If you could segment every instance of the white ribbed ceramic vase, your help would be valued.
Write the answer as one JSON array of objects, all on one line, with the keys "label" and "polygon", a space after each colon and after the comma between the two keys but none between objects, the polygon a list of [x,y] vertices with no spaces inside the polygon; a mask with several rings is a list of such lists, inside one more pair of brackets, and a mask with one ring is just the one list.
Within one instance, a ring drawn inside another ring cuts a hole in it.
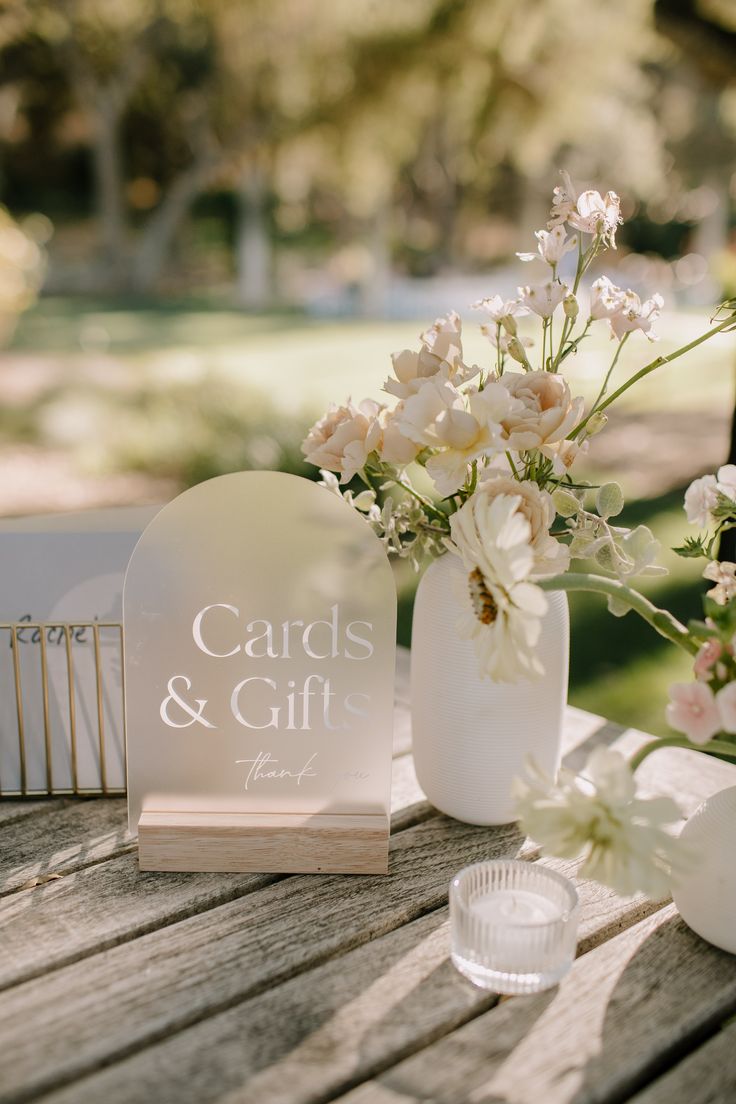
[{"label": "white ribbed ceramic vase", "polygon": [[685,873],[679,876],[673,888],[673,898],[682,918],[689,927],[708,942],[728,952],[736,953],[736,826],[736,785],[717,793],[701,804],[682,829],[681,838],[696,859]]},{"label": "white ribbed ceramic vase", "polygon": [[488,825],[508,823],[516,818],[510,792],[513,779],[522,772],[527,756],[532,755],[538,764],[553,775],[559,766],[562,728],[567,692],[569,649],[569,617],[566,593],[549,593],[549,608],[543,622],[538,652],[546,673],[538,680],[504,684],[481,678],[473,641],[460,639],[456,626],[463,610],[460,594],[466,574],[459,558],[448,553],[432,563],[421,578],[414,607],[411,658],[411,683],[413,751],[418,782],[433,805],[451,817],[471,824]]}]

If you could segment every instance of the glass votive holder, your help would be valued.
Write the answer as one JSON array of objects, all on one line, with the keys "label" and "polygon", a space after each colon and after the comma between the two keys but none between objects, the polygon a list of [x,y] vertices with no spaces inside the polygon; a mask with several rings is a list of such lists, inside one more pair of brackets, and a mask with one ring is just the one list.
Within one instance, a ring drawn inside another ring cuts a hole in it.
[{"label": "glass votive holder", "polygon": [[577,893],[571,882],[560,874],[537,863],[517,860],[495,860],[473,864],[460,871],[450,884],[451,957],[456,968],[478,986],[503,994],[525,994],[538,992],[556,985],[571,967],[575,955],[579,906]]}]

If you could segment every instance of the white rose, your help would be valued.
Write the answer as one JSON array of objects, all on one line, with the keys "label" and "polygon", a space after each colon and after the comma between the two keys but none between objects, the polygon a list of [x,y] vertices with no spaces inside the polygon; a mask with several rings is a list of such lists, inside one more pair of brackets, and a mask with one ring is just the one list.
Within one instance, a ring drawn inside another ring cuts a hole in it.
[{"label": "white rose", "polygon": [[369,455],[380,447],[382,433],[379,416],[384,407],[374,401],[365,399],[357,407],[350,401],[344,406],[331,406],[326,414],[313,426],[301,447],[307,461],[320,468],[340,473],[340,483],[349,482],[365,465]]},{"label": "white rose", "polygon": [[579,421],[583,413],[584,401],[582,397],[572,399],[567,382],[559,375],[543,371],[535,371],[523,373],[505,372],[499,381],[516,401],[503,421],[509,448],[513,450],[526,450],[554,444],[565,439]]},{"label": "white rose", "polygon": [[386,410],[382,411],[380,418],[382,429],[382,438],[379,448],[380,458],[386,462],[403,468],[414,460],[421,449],[421,445],[407,437],[401,428],[401,423],[404,413],[404,403],[402,399],[392,411]]},{"label": "white rose", "polygon": [[570,556],[568,547],[550,535],[550,529],[557,513],[550,494],[540,489],[537,484],[529,480],[519,481],[503,473],[493,473],[479,485],[476,494],[490,501],[498,495],[519,496],[520,502],[517,509],[528,520],[530,527],[530,541],[534,556],[533,574],[537,576],[559,574],[564,572],[569,566]]}]

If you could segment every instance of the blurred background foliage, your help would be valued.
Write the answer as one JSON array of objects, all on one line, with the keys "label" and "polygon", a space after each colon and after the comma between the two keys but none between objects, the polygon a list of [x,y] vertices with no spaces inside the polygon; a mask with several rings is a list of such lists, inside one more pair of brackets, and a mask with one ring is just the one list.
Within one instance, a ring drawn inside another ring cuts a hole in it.
[{"label": "blurred background foliage", "polygon": [[[640,292],[663,291],[670,308],[661,325],[663,352],[696,335],[721,297],[736,294],[736,4],[728,0],[359,0],[5,0],[0,7],[0,340],[8,346],[0,364],[0,513],[162,500],[205,477],[240,468],[268,467],[308,474],[298,446],[308,424],[328,401],[378,393],[394,350],[411,344],[433,316],[531,278],[513,256],[544,223],[557,168],[623,197],[626,223],[606,272]],[[733,344],[725,337],[638,390],[595,444],[586,476],[621,477],[629,499],[629,519],[652,525],[665,546],[681,542],[681,492],[691,478],[727,459],[733,398]],[[572,701],[660,732],[665,687],[680,671],[677,658],[630,617],[614,621],[594,599],[578,599],[574,609]],[[701,588],[697,566],[664,553],[672,573],[649,588],[683,616],[697,613]],[[603,337],[578,356],[572,370],[575,387],[592,394],[608,361]],[[408,643],[414,578],[399,571],[402,639]],[[631,342],[619,371],[642,364],[646,349]],[[470,354],[487,359],[487,345],[472,333]]]}]

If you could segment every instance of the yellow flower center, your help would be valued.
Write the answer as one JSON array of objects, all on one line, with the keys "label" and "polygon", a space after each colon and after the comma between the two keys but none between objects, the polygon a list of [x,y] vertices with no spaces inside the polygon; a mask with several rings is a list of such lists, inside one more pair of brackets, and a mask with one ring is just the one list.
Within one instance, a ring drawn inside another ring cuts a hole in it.
[{"label": "yellow flower center", "polygon": [[476,567],[468,576],[468,583],[471,602],[475,615],[482,624],[489,625],[495,622],[498,614],[498,607],[487,587],[480,569]]}]

